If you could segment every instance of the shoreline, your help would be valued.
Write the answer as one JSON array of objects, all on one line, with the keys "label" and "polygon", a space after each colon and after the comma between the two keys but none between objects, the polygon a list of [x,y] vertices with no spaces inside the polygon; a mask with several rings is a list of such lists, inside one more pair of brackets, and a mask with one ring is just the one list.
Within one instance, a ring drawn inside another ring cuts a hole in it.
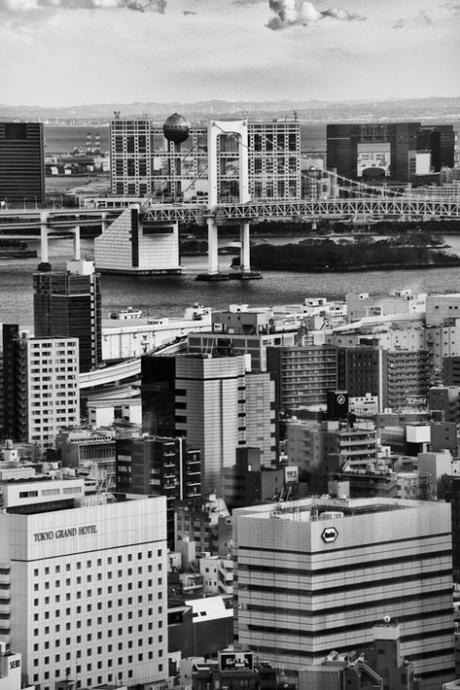
[{"label": "shoreline", "polygon": [[381,271],[392,270],[407,270],[430,269],[443,268],[460,267],[460,258],[454,261],[434,263],[403,263],[399,264],[395,263],[370,264],[366,265],[341,267],[319,267],[302,270],[297,266],[287,266],[283,265],[275,268],[271,266],[267,267],[259,264],[253,266],[254,270],[275,272],[312,273],[341,273]]}]

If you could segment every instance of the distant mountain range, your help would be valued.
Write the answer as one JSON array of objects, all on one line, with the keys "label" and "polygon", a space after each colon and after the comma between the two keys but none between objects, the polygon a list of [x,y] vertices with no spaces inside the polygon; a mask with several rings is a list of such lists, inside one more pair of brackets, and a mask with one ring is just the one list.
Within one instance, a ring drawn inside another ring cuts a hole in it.
[{"label": "distant mountain range", "polygon": [[176,102],[164,103],[146,102],[99,104],[55,107],[12,105],[0,104],[0,120],[14,119],[51,121],[59,123],[84,122],[107,122],[118,112],[122,118],[143,117],[160,121],[172,112],[178,112],[194,121],[214,117],[249,117],[253,119],[270,119],[275,116],[283,118],[296,116],[300,121],[323,122],[343,120],[374,120],[378,119],[397,120],[424,120],[428,119],[451,120],[460,120],[460,97],[433,98],[393,99],[370,101],[342,101],[332,102],[316,100],[306,101],[293,101],[285,100],[277,101],[247,102],[241,101],[233,102],[217,100],[188,103]]}]

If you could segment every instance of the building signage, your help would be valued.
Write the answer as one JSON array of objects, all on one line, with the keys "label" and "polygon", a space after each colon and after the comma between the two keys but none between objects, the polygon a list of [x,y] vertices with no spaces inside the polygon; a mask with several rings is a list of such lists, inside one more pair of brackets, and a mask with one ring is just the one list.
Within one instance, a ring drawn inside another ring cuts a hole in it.
[{"label": "building signage", "polygon": [[331,543],[335,541],[338,535],[338,533],[335,527],[328,527],[323,530],[321,537],[322,539],[325,543]]},{"label": "building signage", "polygon": [[224,652],[219,654],[219,666],[221,671],[240,670],[253,670],[253,652]]},{"label": "building signage", "polygon": [[76,528],[67,528],[36,533],[34,535],[34,542],[50,541],[56,539],[79,536],[84,536],[90,534],[96,534],[97,530],[96,525],[87,525]]},{"label": "building signage", "polygon": [[12,669],[18,668],[21,666],[21,662],[20,659],[15,659],[10,662],[9,668]]},{"label": "building signage", "polygon": [[365,170],[373,169],[381,171],[386,176],[390,176],[391,156],[391,143],[377,143],[359,143],[357,149],[357,176],[362,177]]}]

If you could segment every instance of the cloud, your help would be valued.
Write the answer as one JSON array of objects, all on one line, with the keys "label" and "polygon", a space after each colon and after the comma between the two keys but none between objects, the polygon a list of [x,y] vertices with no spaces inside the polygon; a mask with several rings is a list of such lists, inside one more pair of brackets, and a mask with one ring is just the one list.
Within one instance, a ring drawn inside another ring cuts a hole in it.
[{"label": "cloud", "polygon": [[360,21],[366,19],[362,16],[344,9],[330,8],[332,9],[319,10],[311,3],[304,0],[269,0],[269,7],[276,14],[268,22],[267,27],[273,30],[279,30],[288,28],[294,26],[307,26],[318,22],[326,18],[343,21]]},{"label": "cloud", "polygon": [[166,0],[0,0],[0,10],[20,14],[44,8],[77,9],[85,9],[89,10],[98,9],[125,9],[142,12],[151,11],[164,15],[167,4]]},{"label": "cloud", "polygon": [[426,11],[422,10],[416,16],[408,18],[400,18],[393,24],[392,28],[396,30],[407,28],[417,28],[425,26],[431,26],[435,23],[432,18]]}]

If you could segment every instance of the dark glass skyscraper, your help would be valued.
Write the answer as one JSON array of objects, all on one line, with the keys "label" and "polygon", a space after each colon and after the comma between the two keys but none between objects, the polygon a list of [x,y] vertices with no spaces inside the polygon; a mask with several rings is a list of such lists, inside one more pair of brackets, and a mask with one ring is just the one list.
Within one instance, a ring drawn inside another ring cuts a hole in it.
[{"label": "dark glass skyscraper", "polygon": [[452,125],[437,125],[423,126],[417,122],[387,123],[348,123],[327,125],[327,170],[337,169],[338,174],[350,179],[362,179],[371,181],[379,178],[397,182],[415,181],[417,177],[412,162],[418,153],[430,153],[429,175],[439,173],[442,167],[454,167],[454,157],[455,134]]},{"label": "dark glass skyscraper", "polygon": [[42,123],[0,122],[0,200],[9,206],[44,203],[45,199],[44,166],[44,148],[43,127]]},{"label": "dark glass skyscraper", "polygon": [[78,337],[80,358],[79,363],[81,373],[98,367],[102,360],[101,327],[101,303],[100,274],[94,272],[93,262],[79,261],[68,262],[68,271],[39,271],[33,275],[34,293],[34,332],[36,337]]}]

